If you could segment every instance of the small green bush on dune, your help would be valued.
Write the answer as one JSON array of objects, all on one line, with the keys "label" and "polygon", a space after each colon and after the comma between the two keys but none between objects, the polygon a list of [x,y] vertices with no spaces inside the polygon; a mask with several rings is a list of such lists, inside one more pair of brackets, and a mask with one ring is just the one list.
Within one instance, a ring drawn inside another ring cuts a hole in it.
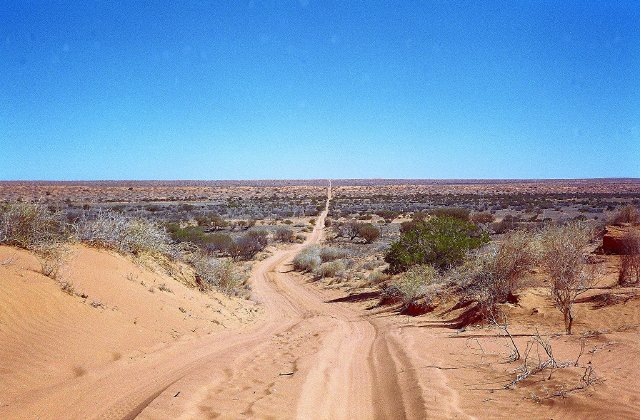
[{"label": "small green bush on dune", "polygon": [[392,244],[384,259],[389,265],[389,272],[394,273],[405,271],[412,266],[424,264],[432,265],[439,270],[445,270],[462,263],[467,252],[472,249],[478,248],[489,241],[488,235],[484,233],[474,224],[453,217],[445,216],[417,222],[413,228],[403,233],[400,239]]}]

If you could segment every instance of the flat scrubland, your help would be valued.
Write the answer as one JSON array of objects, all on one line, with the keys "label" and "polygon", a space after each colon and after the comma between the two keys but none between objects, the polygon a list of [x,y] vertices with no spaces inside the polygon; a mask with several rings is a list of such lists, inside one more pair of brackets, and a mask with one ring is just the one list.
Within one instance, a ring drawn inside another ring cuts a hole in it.
[{"label": "flat scrubland", "polygon": [[323,181],[201,181],[0,182],[0,384],[0,417],[5,418],[255,418],[514,418],[635,418],[640,396],[635,384],[640,372],[640,179],[505,181],[467,180],[345,180]]}]

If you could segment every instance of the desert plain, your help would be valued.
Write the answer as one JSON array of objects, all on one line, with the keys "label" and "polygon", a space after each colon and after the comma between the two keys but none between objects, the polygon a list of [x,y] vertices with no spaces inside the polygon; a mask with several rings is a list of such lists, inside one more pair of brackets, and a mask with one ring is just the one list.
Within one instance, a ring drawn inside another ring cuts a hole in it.
[{"label": "desert plain", "polygon": [[[640,207],[640,179],[596,179],[588,180],[475,181],[381,180],[250,181],[211,181],[0,182],[0,419],[110,418],[322,418],[351,419],[370,418],[637,418],[640,405],[640,282],[621,278],[622,252],[612,252],[604,243],[614,224],[627,233],[639,228],[632,209]],[[548,227],[589,226],[591,235],[580,250],[581,275],[590,277],[571,301],[572,330],[570,335],[553,294],[552,265],[541,257],[517,272],[517,283],[503,300],[482,301],[485,290],[467,293],[474,285],[456,280],[475,256],[470,249],[457,264],[423,272],[394,268],[389,250],[415,228],[438,218],[461,220],[474,226],[473,238],[485,238],[482,246],[501,246],[520,231],[534,239]],[[139,245],[145,239],[158,241],[160,249]],[[119,228],[124,233],[114,240],[106,236]],[[621,209],[627,209],[629,220],[621,220]]]}]

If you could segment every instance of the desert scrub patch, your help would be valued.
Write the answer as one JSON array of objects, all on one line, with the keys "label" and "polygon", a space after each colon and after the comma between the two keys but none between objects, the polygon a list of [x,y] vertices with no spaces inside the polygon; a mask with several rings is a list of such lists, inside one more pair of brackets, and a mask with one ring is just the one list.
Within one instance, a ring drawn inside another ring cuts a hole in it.
[{"label": "desert scrub patch", "polygon": [[427,265],[419,265],[413,267],[403,274],[395,281],[381,287],[381,300],[386,303],[390,303],[397,302],[401,303],[401,311],[405,311],[413,305],[415,305],[418,299],[422,300],[421,305],[425,307],[430,306],[436,294],[440,284],[440,278],[437,271],[433,266]]},{"label": "desert scrub patch", "polygon": [[383,282],[388,280],[390,277],[389,275],[383,272],[379,271],[372,271],[367,277],[367,283],[371,285],[375,285]]},{"label": "desert scrub patch", "polygon": [[29,203],[17,202],[0,205],[0,243],[11,245],[27,249],[33,250],[48,243],[59,242],[64,239],[66,229],[59,212],[50,210],[46,207],[37,203]]},{"label": "desert scrub patch", "polygon": [[320,256],[320,249],[316,246],[310,246],[302,250],[294,257],[293,262],[294,269],[299,271],[308,272],[312,271],[322,263],[322,260]]},{"label": "desert scrub patch", "polygon": [[319,255],[323,263],[346,258],[350,255],[349,251],[344,249],[333,247],[324,247],[319,249]]},{"label": "desert scrub patch", "polygon": [[41,265],[41,273],[44,275],[53,279],[58,279],[61,273],[62,268],[71,255],[71,250],[67,244],[63,242],[46,242],[38,245],[33,249]]},{"label": "desert scrub patch", "polygon": [[339,273],[346,269],[346,264],[341,260],[335,260],[331,261],[322,263],[313,270],[313,274],[317,277],[321,278],[330,277],[335,277]]},{"label": "desert scrub patch", "polygon": [[175,257],[175,250],[170,237],[164,228],[154,222],[141,219],[132,219],[115,212],[100,212],[95,219],[90,220],[84,219],[78,222],[76,226],[76,235],[80,241],[96,246],[115,250],[125,254],[131,254],[137,256],[144,253],[152,255],[165,255]]},{"label": "desert scrub patch", "polygon": [[201,253],[192,253],[185,258],[194,268],[195,279],[199,289],[203,291],[214,289],[218,290],[228,295],[239,296],[245,296],[249,289],[247,282],[247,277],[237,269],[233,262],[229,259],[219,259],[211,257]]}]

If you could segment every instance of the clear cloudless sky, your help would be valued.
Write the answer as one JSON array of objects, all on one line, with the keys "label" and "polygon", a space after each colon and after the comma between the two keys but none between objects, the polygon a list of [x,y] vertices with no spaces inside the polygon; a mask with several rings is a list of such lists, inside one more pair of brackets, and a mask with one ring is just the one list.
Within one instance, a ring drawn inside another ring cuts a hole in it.
[{"label": "clear cloudless sky", "polygon": [[244,179],[321,178],[539,178],[640,177],[640,1],[319,1],[101,1],[5,0],[0,3],[0,179]]}]

